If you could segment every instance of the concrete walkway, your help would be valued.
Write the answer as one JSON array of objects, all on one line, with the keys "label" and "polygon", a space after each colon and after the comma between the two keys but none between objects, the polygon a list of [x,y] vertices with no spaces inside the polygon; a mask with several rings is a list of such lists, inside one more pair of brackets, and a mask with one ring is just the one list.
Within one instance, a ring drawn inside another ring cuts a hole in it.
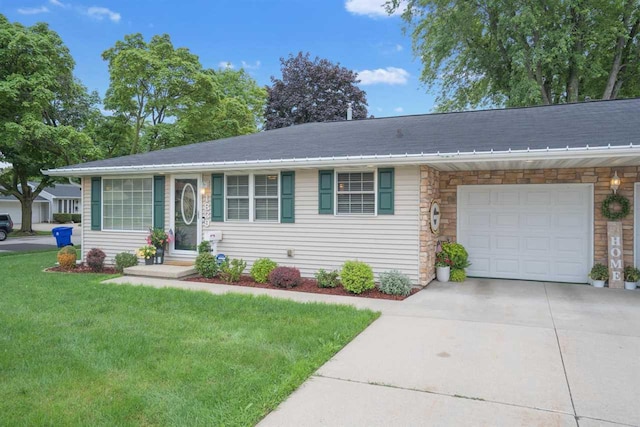
[{"label": "concrete walkway", "polygon": [[640,425],[640,407],[637,403],[640,380],[640,291],[597,289],[588,286],[499,280],[473,279],[461,284],[435,282],[426,289],[402,302],[376,300],[162,280],[122,277],[111,281],[204,290],[215,293],[238,292],[269,295],[295,300],[346,304],[381,311],[382,316],[320,369],[276,410],[261,421],[260,426],[322,426],[509,425],[550,425],[587,426]]}]

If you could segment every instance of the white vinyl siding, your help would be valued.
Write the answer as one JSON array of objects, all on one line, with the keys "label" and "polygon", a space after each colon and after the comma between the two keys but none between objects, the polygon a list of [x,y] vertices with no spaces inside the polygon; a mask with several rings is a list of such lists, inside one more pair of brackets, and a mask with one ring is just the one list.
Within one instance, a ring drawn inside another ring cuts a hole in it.
[{"label": "white vinyl siding", "polygon": [[102,184],[102,230],[139,231],[147,231],[153,224],[153,178],[117,178],[115,179],[103,179]]},{"label": "white vinyl siding", "polygon": [[[304,276],[311,277],[319,269],[338,269],[345,260],[357,259],[371,264],[378,280],[378,273],[393,269],[398,269],[409,276],[414,283],[418,284],[419,261],[419,167],[408,166],[395,168],[395,215],[318,215],[318,169],[295,170],[295,223],[243,222],[211,222],[204,232],[220,230],[224,237],[218,245],[218,251],[234,258],[242,258],[248,262],[247,273],[254,260],[263,257],[269,257],[281,265],[298,267]],[[295,257],[286,257],[289,249],[293,250]],[[209,181],[211,174],[203,174],[203,179]]]},{"label": "white vinyl siding", "polygon": [[[107,256],[105,262],[108,264],[113,264],[115,255],[121,252],[135,253],[138,248],[146,244],[145,240],[147,233],[141,232],[101,231],[91,230],[91,220],[82,221],[83,234],[82,241],[82,248],[83,260],[90,249],[95,248],[99,248],[104,251]],[[83,218],[91,218],[91,177],[86,177],[82,179],[82,208]],[[171,196],[170,191],[171,187],[168,180],[165,183],[165,230],[169,230],[169,220],[170,216],[169,201]]]}]

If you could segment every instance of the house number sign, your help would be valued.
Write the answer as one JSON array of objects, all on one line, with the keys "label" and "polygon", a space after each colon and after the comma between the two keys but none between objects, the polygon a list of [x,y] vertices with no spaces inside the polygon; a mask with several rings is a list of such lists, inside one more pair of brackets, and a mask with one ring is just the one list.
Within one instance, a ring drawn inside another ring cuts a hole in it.
[{"label": "house number sign", "polygon": [[621,222],[607,222],[608,255],[609,269],[609,288],[624,288],[623,255],[622,228]]},{"label": "house number sign", "polygon": [[202,203],[203,227],[209,227],[210,225],[211,211],[211,203],[210,198],[206,196],[206,194],[205,194],[203,195],[202,196]]},{"label": "house number sign", "polygon": [[439,204],[437,201],[433,201],[431,205],[430,212],[430,227],[433,233],[437,233],[439,229],[440,223],[441,212],[440,209]]}]

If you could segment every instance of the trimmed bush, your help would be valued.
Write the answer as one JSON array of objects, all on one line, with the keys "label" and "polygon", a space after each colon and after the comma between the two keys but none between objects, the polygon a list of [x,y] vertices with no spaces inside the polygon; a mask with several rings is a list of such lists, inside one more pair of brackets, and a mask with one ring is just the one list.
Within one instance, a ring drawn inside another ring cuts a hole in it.
[{"label": "trimmed bush", "polygon": [[337,270],[327,271],[323,270],[325,269],[320,269],[315,273],[315,277],[317,281],[318,287],[323,288],[333,288],[337,287],[340,283],[339,278],[339,273]]},{"label": "trimmed bush", "polygon": [[465,269],[471,265],[468,259],[468,254],[464,246],[458,243],[450,242],[441,242],[442,251],[448,256],[451,262],[451,266],[452,270],[457,269]]},{"label": "trimmed bush", "polygon": [[208,278],[212,278],[216,276],[219,272],[219,268],[218,264],[214,255],[209,252],[201,252],[197,257],[195,261],[195,268],[198,273],[203,277]]},{"label": "trimmed bush", "polygon": [[343,286],[347,291],[358,294],[371,289],[375,287],[373,271],[369,265],[360,261],[349,260],[344,263],[341,270],[340,275]]},{"label": "trimmed bush", "polygon": [[68,223],[72,220],[72,215],[67,213],[54,213],[53,216],[53,221],[57,223],[63,224]]},{"label": "trimmed bush", "polygon": [[269,282],[275,286],[282,288],[291,288],[299,285],[301,281],[301,277],[300,272],[297,268],[293,267],[276,267],[269,275]]},{"label": "trimmed bush", "polygon": [[75,223],[81,223],[81,214],[71,214],[71,221]]},{"label": "trimmed bush", "polygon": [[220,266],[219,274],[222,279],[227,282],[237,282],[240,278],[245,269],[247,264],[244,260],[240,259],[232,259],[231,261],[228,257]]},{"label": "trimmed bush", "polygon": [[385,294],[407,296],[411,293],[412,285],[411,280],[404,274],[397,270],[393,270],[381,273],[379,277],[380,279],[379,290]]},{"label": "trimmed bush", "polygon": [[104,263],[106,255],[101,249],[97,248],[92,248],[87,254],[86,258],[86,262],[89,267],[95,272],[101,272],[104,267]]},{"label": "trimmed bush", "polygon": [[68,269],[72,269],[76,267],[77,256],[77,252],[74,246],[69,245],[62,248],[58,251],[57,258],[59,264],[61,268]]},{"label": "trimmed bush", "polygon": [[198,252],[199,254],[206,253],[211,253],[212,248],[210,242],[206,240],[203,240],[198,246]]},{"label": "trimmed bush", "polygon": [[122,273],[125,268],[134,266],[138,265],[138,259],[136,255],[131,253],[125,252],[121,252],[115,256],[115,267],[118,272]]},{"label": "trimmed bush", "polygon": [[452,269],[450,275],[450,280],[453,282],[462,282],[466,280],[466,273],[464,269]]},{"label": "trimmed bush", "polygon": [[272,271],[278,266],[276,262],[268,258],[260,258],[254,262],[250,271],[250,275],[256,282],[261,283],[265,283],[269,280],[269,276]]}]

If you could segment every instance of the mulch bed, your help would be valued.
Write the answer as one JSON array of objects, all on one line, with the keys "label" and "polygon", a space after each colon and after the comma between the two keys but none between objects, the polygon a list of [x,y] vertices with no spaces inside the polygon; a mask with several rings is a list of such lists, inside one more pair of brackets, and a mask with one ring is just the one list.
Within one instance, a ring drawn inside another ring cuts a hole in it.
[{"label": "mulch bed", "polygon": [[[68,269],[58,266],[50,267],[44,271],[51,272],[77,273],[96,273],[89,266],[82,264],[76,266],[76,268]],[[97,272],[97,274],[121,274],[113,267],[105,266],[101,272]]]},{"label": "mulch bed", "polygon": [[[357,297],[361,297],[377,299],[396,300],[401,301],[408,297],[403,296],[389,295],[381,292],[376,288],[366,291],[361,294],[354,294],[347,291],[343,287],[329,288],[318,288],[316,279],[303,278],[301,284],[293,288],[280,288],[268,283],[257,283],[249,276],[243,275],[239,282],[231,283],[225,282],[217,278],[209,279],[199,276],[187,278],[183,280],[194,282],[219,284],[223,284],[235,286],[271,289],[299,292]],[[420,290],[419,289],[413,288],[409,297]]]}]

